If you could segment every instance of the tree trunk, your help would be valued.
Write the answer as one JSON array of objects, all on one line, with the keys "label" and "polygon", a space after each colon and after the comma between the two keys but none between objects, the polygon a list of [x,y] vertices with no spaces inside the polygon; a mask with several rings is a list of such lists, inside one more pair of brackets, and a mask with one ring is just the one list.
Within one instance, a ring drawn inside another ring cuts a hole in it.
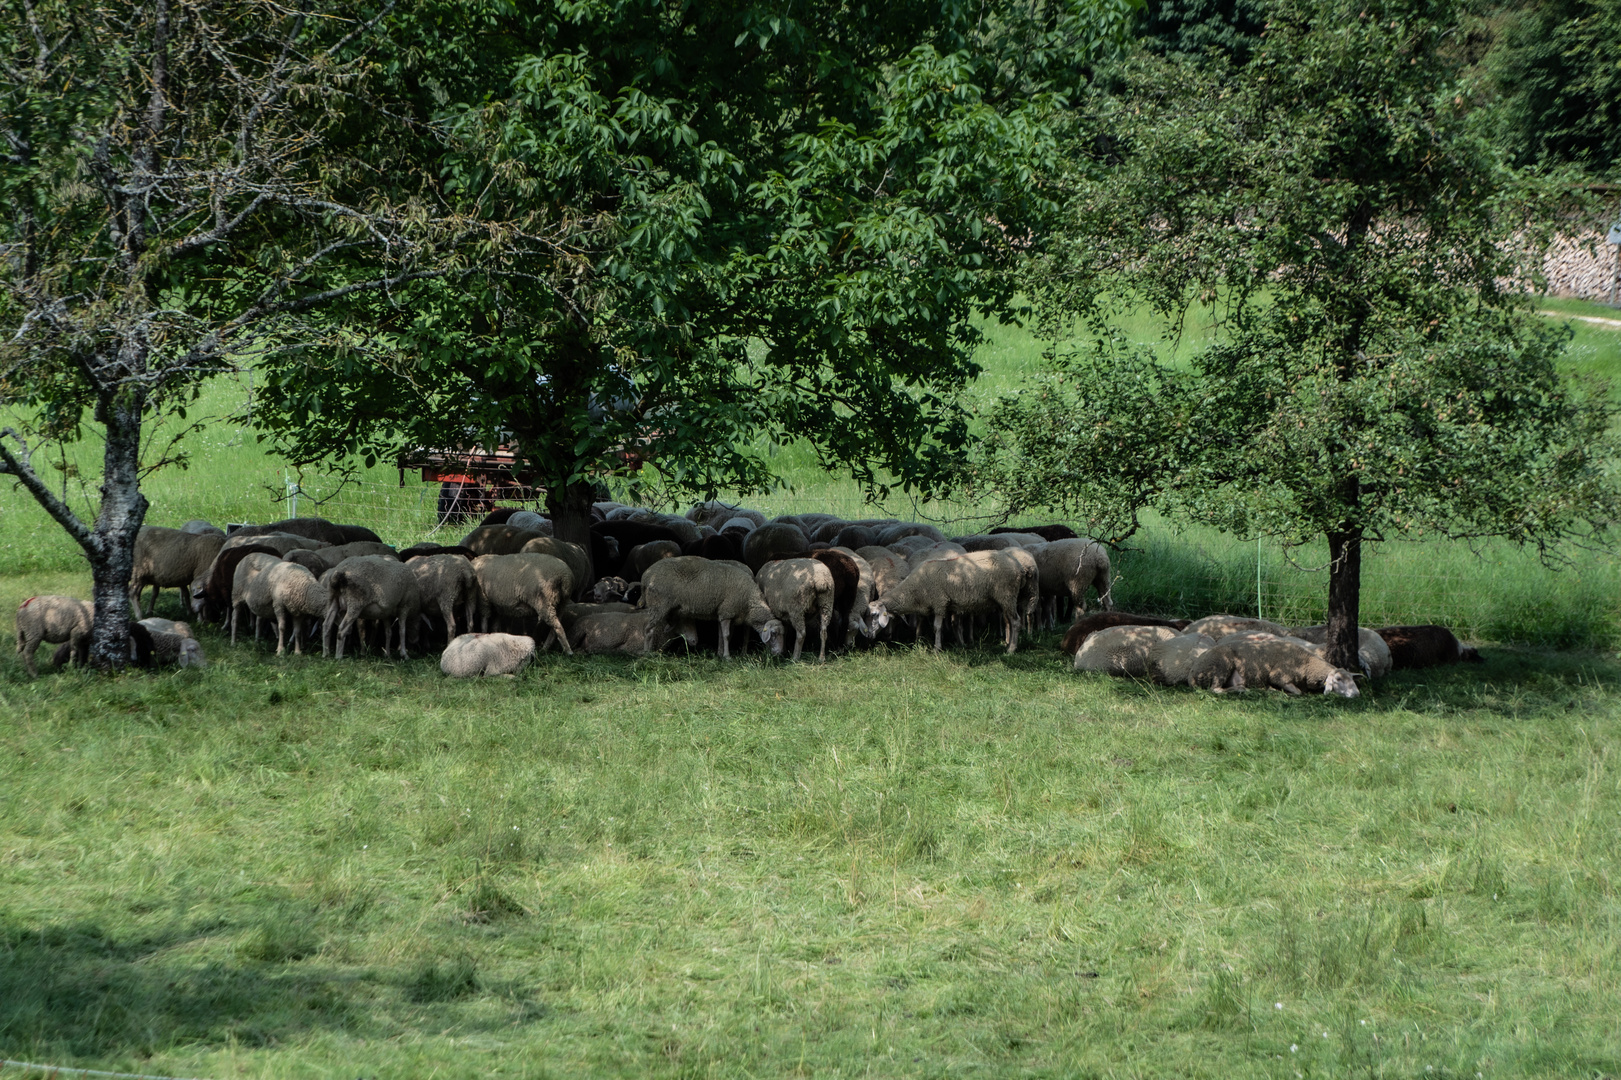
[{"label": "tree trunk", "polygon": [[585,550],[588,562],[593,562],[593,571],[589,580],[575,583],[575,591],[578,596],[595,583],[594,563],[592,559],[591,510],[595,500],[592,484],[578,481],[569,484],[548,487],[546,502],[548,515],[552,520],[554,537],[580,546]]},{"label": "tree trunk", "polygon": [[1328,605],[1326,658],[1329,663],[1353,672],[1360,671],[1358,630],[1359,622],[1361,551],[1362,533],[1360,527],[1341,532],[1330,532],[1328,536],[1331,562]]},{"label": "tree trunk", "polygon": [[133,548],[149,504],[139,488],[139,453],[143,394],[132,393],[104,402],[100,409],[106,432],[100,509],[94,529],[94,550],[87,550],[91,563],[95,615],[89,663],[100,670],[122,669],[130,661],[129,628],[131,617],[129,586],[133,570]]}]

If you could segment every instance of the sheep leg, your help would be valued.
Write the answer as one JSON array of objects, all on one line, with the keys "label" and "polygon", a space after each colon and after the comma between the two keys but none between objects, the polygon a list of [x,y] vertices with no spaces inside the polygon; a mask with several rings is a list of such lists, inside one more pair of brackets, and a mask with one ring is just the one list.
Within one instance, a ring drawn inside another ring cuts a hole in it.
[{"label": "sheep leg", "polygon": [[573,650],[555,608],[551,608],[540,614],[541,619],[550,629],[550,636],[555,636],[564,654],[573,655]]},{"label": "sheep leg", "polygon": [[32,678],[38,678],[38,673],[35,661],[35,655],[43,639],[43,635],[37,636],[29,635],[25,644],[19,640],[19,652],[21,652],[25,669]]},{"label": "sheep leg", "polygon": [[803,612],[795,610],[789,613],[790,623],[794,629],[796,640],[791,660],[796,663],[801,656],[806,630],[805,618]]},{"label": "sheep leg", "polygon": [[408,616],[403,613],[398,617],[399,653],[400,660],[409,659],[407,638],[408,622]]},{"label": "sheep leg", "polygon": [[335,659],[342,661],[345,640],[358,620],[358,616],[346,612],[337,629],[337,634],[335,644]]},{"label": "sheep leg", "polygon": [[284,609],[276,608],[276,625],[277,641],[276,656],[284,655],[284,646],[288,616]]},{"label": "sheep leg", "polygon": [[1282,690],[1293,696],[1301,696],[1302,692],[1294,682],[1290,681],[1286,681],[1280,684],[1276,687]]},{"label": "sheep leg", "polygon": [[440,613],[446,624],[446,638],[447,644],[457,636],[454,601],[447,599],[442,599],[440,603]]},{"label": "sheep leg", "polygon": [[1006,632],[1005,639],[1007,654],[1015,653],[1017,647],[1021,628],[1021,617],[1016,605],[1003,612],[1006,624]]},{"label": "sheep leg", "polygon": [[236,644],[238,611],[240,605],[233,603],[230,614],[231,641],[233,648]]},{"label": "sheep leg", "polygon": [[942,633],[946,616],[944,612],[939,612],[934,615],[934,651],[938,652],[942,651]]},{"label": "sheep leg", "polygon": [[722,660],[730,660],[729,642],[731,626],[731,620],[722,618],[719,622],[719,635],[718,654]]}]

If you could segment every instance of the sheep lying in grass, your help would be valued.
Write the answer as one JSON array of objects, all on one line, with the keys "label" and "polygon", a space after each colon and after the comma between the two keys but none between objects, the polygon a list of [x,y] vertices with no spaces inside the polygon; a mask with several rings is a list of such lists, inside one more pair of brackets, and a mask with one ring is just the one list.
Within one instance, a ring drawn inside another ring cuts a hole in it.
[{"label": "sheep lying in grass", "polygon": [[87,662],[94,610],[90,602],[60,595],[33,596],[20,604],[16,614],[16,650],[22,657],[24,666],[30,677],[38,677],[35,655],[42,642],[68,643],[70,656],[79,664]]},{"label": "sheep lying in grass", "polygon": [[139,624],[145,627],[151,632],[160,632],[172,634],[182,637],[194,637],[189,623],[182,621],[177,621],[154,617],[150,617],[139,620]]},{"label": "sheep lying in grass", "polygon": [[1447,627],[1433,624],[1390,626],[1375,631],[1387,646],[1392,662],[1392,669],[1423,668],[1462,662],[1479,663],[1484,661],[1477,649],[1461,643]]},{"label": "sheep lying in grass", "polygon": [[468,633],[459,636],[447,646],[441,657],[441,670],[448,677],[465,678],[494,675],[513,677],[532,661],[537,645],[532,637],[499,633]]},{"label": "sheep lying in grass", "polygon": [[1060,647],[1063,653],[1073,656],[1091,635],[1109,627],[1134,625],[1149,626],[1166,626],[1181,632],[1187,630],[1190,624],[1187,620],[1175,620],[1122,612],[1108,611],[1080,617],[1068,629]]},{"label": "sheep lying in grass", "polygon": [[130,586],[131,605],[136,615],[141,616],[141,593],[149,585],[152,589],[151,603],[145,614],[150,614],[156,607],[158,596],[163,588],[183,589],[183,602],[187,611],[194,611],[193,593],[205,580],[209,568],[225,544],[227,540],[222,532],[201,533],[146,525],[137,533]]},{"label": "sheep lying in grass", "polygon": [[1276,639],[1259,641],[1242,641],[1212,647],[1194,663],[1190,676],[1191,684],[1221,693],[1241,692],[1250,687],[1272,687],[1297,696],[1307,692],[1339,695],[1348,698],[1358,697],[1359,693],[1352,675],[1298,644]]},{"label": "sheep lying in grass", "polygon": [[783,646],[783,624],[774,617],[748,567],[740,563],[707,560],[691,555],[657,561],[644,576],[644,602],[650,614],[647,631],[647,652],[657,652],[669,638],[671,619],[713,620],[719,623],[718,653],[723,660],[730,657],[730,633],[733,622],[749,624],[775,656],[781,654]]},{"label": "sheep lying in grass", "polygon": [[1144,678],[1152,674],[1152,650],[1157,646],[1178,636],[1173,628],[1162,626],[1129,625],[1105,628],[1092,633],[1074,655],[1073,667],[1076,671],[1105,673],[1116,676]]},{"label": "sheep lying in grass", "polygon": [[[1364,674],[1370,678],[1381,678],[1389,674],[1392,669],[1392,655],[1391,650],[1381,635],[1376,631],[1366,628],[1358,628],[1358,660]],[[1327,625],[1293,628],[1288,634],[1318,647],[1315,651],[1323,655],[1327,640]]]},{"label": "sheep lying in grass", "polygon": [[552,631],[546,644],[555,636],[565,653],[571,652],[566,633],[557,613],[558,609],[573,593],[574,583],[573,573],[567,564],[550,555],[526,552],[509,555],[481,556],[473,561],[472,566],[479,584],[484,629],[488,630],[496,614],[520,618],[532,616]]},{"label": "sheep lying in grass", "polygon": [[386,658],[394,628],[398,628],[398,651],[401,659],[407,659],[407,630],[416,620],[420,607],[420,599],[415,576],[408,566],[391,557],[361,556],[347,560],[329,573],[323,581],[328,590],[329,598],[323,625],[323,652],[325,656],[328,632],[336,626],[335,659],[342,660],[346,637],[359,619],[384,621],[383,653]]},{"label": "sheep lying in grass", "polygon": [[201,669],[206,667],[206,658],[199,642],[190,637],[160,630],[149,630],[142,623],[132,624],[132,632],[146,635],[141,654],[137,659],[141,666],[191,668]]},{"label": "sheep lying in grass", "polygon": [[[588,654],[622,653],[632,655],[645,655],[648,645],[648,621],[651,614],[645,610],[633,610],[627,612],[611,611],[597,612],[574,619],[569,627],[569,642],[574,650]],[[697,636],[695,626],[689,620],[682,629],[690,648],[697,645]]]},{"label": "sheep lying in grass", "polygon": [[1157,642],[1150,647],[1148,657],[1149,676],[1161,684],[1172,686],[1191,685],[1190,681],[1193,669],[1199,659],[1217,643],[1205,634],[1180,633],[1175,636]]},{"label": "sheep lying in grass", "polygon": [[756,574],[756,581],[772,614],[793,627],[796,635],[792,658],[796,662],[801,656],[807,630],[807,618],[814,618],[820,633],[819,662],[825,661],[830,626],[834,613],[835,587],[832,573],[822,561],[808,558],[791,558],[766,563]]},{"label": "sheep lying in grass", "polygon": [[1205,634],[1219,640],[1229,634],[1247,631],[1261,631],[1278,636],[1289,636],[1290,631],[1281,625],[1264,619],[1244,617],[1225,614],[1205,616],[1186,625],[1187,632]]}]

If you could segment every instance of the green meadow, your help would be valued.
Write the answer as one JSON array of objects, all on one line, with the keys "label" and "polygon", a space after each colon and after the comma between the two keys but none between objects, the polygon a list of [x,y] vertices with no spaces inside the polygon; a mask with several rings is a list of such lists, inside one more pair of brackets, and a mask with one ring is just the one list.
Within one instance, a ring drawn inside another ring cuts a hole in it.
[{"label": "green meadow", "polygon": [[[1006,656],[988,644],[940,654],[899,646],[813,663],[543,656],[519,679],[446,681],[433,660],[282,658],[202,629],[207,669],[101,675],[0,666],[0,1059],[193,1078],[956,1076],[1149,1077],[1596,1077],[1621,1075],[1621,686],[1615,558],[1579,550],[1557,571],[1516,550],[1388,543],[1369,560],[1365,621],[1447,621],[1484,646],[1485,665],[1394,674],[1352,701],[1261,693],[1224,697],[1071,673],[1051,633]],[[1157,522],[1115,556],[1120,606],[1187,615],[1225,609],[1304,623],[1322,609],[1313,556]],[[207,390],[189,464],[151,477],[152,522],[267,520],[287,512],[287,473],[233,417],[251,388],[223,380]],[[0,626],[29,594],[89,594],[81,560],[23,492],[0,491]],[[306,473],[299,510],[368,523],[397,543],[433,530],[432,487],[382,467],[346,486]],[[792,446],[777,457],[790,487],[753,505],[864,514],[860,493]],[[1022,330],[996,327],[985,347],[985,394],[1013,389],[1040,349]],[[1621,372],[1621,331],[1575,322],[1571,370]],[[886,510],[978,526],[981,508],[893,500]],[[72,496],[94,477],[94,446],[54,470]],[[1558,316],[1615,314],[1599,306],[1549,302]]]}]

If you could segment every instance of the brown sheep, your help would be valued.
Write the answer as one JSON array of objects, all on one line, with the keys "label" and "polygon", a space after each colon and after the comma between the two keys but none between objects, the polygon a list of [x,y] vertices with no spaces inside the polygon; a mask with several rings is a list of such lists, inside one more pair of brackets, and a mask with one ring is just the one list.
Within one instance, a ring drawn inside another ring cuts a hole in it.
[{"label": "brown sheep", "polygon": [[1462,644],[1448,628],[1434,624],[1381,627],[1375,631],[1389,648],[1393,670],[1430,667],[1464,662],[1479,663],[1484,661],[1476,648]]}]

